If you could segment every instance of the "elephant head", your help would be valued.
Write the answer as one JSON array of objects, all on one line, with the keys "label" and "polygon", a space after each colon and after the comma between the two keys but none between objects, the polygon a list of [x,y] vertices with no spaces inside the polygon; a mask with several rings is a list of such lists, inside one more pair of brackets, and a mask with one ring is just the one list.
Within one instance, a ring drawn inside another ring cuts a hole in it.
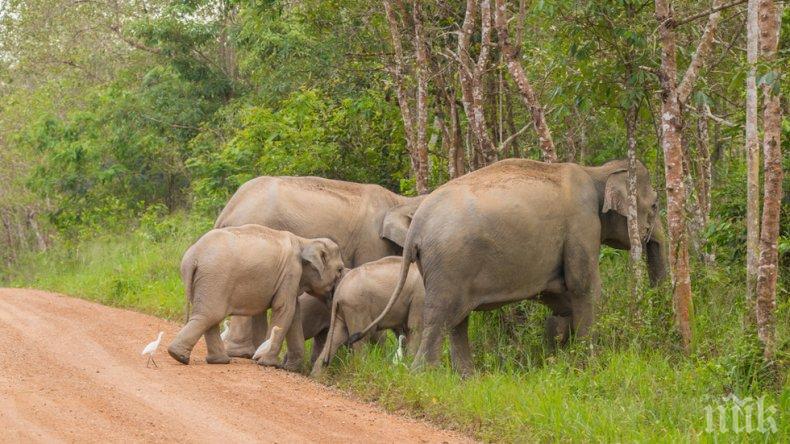
[{"label": "elephant head", "polygon": [[[628,208],[628,177],[626,161],[612,161],[598,168],[597,175],[601,197],[602,243],[619,249],[630,249],[630,241],[627,222]],[[647,258],[649,275],[651,284],[655,285],[665,277],[667,268],[666,257],[666,246],[664,230],[658,210],[658,195],[651,185],[648,170],[639,162],[637,168],[637,217],[640,237],[645,254]]]},{"label": "elephant head", "polygon": [[338,244],[329,239],[322,238],[318,239],[307,239],[302,243],[300,255],[303,268],[302,272],[301,285],[307,293],[319,298],[323,298],[331,294],[345,269]]},{"label": "elephant head", "polygon": [[425,196],[410,198],[406,203],[395,206],[386,211],[379,232],[381,238],[386,239],[396,244],[402,248],[405,243],[405,239],[413,216]]}]

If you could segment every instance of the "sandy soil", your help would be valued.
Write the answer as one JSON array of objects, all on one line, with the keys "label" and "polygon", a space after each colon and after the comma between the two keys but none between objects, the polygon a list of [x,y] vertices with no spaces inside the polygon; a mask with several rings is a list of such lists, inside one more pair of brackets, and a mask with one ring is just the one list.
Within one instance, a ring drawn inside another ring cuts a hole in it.
[{"label": "sandy soil", "polygon": [[[0,442],[19,441],[141,441],[236,442],[247,441],[287,443],[294,442],[462,442],[470,439],[414,420],[389,414],[371,404],[360,402],[302,376],[259,366],[248,360],[236,359],[229,365],[207,365],[202,341],[193,353],[191,366],[181,365],[167,355],[165,348],[181,326],[154,317],[36,290],[0,289]],[[141,349],[161,331],[166,333],[155,359],[160,369],[146,368],[146,359],[140,356]]]}]

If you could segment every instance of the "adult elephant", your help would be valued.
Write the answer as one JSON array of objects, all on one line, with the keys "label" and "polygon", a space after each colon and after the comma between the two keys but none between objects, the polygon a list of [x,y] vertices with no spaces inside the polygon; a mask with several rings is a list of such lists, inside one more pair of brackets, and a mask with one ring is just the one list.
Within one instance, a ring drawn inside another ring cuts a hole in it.
[{"label": "adult elephant", "polygon": [[[417,367],[438,362],[444,332],[449,332],[452,360],[455,367],[465,375],[473,370],[467,335],[468,315],[475,310],[487,310],[525,299],[537,299],[551,308],[556,320],[567,319],[578,337],[587,335],[594,317],[594,307],[601,290],[598,263],[601,243],[622,249],[630,248],[626,219],[627,209],[627,161],[617,160],[595,168],[566,163],[549,164],[523,159],[510,159],[501,161],[446,183],[426,198],[415,213],[405,243],[400,282],[383,314],[359,334],[351,336],[352,341],[367,333],[388,311],[405,281],[410,263],[417,262],[425,283],[425,294],[422,340],[413,364]],[[663,228],[657,213],[657,194],[652,188],[647,170],[639,163],[637,171],[637,201],[640,235],[645,245],[651,281],[656,282],[664,277],[666,269]]]},{"label": "adult elephant", "polygon": [[[289,231],[301,237],[310,238],[326,237],[338,243],[345,266],[353,267],[391,255],[400,255],[411,218],[423,197],[410,198],[398,195],[378,185],[356,183],[313,177],[281,177],[263,176],[251,180],[242,185],[231,198],[216,220],[215,228],[256,224],[279,230]],[[231,318],[226,344],[228,355],[238,357],[250,357],[266,336],[266,318],[264,314],[251,318],[236,316]]]}]

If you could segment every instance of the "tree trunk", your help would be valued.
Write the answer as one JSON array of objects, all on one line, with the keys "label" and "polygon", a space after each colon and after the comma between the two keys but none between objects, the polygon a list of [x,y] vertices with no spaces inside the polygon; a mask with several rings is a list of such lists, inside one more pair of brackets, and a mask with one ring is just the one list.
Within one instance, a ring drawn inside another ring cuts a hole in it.
[{"label": "tree trunk", "polygon": [[[399,24],[390,0],[384,0],[383,2],[393,48],[393,65],[389,70],[392,74],[404,126],[404,131],[418,193],[423,194],[427,192],[427,148],[425,144],[425,128],[427,124],[427,110],[425,114],[425,122],[418,121],[423,117],[420,113],[420,97],[417,97],[417,121],[412,114],[404,70],[405,58],[402,43],[402,38]],[[422,125],[422,139],[419,135],[420,125]],[[420,146],[426,149],[425,153],[421,152]],[[426,160],[425,165],[421,163]],[[423,107],[425,98],[423,97]],[[418,53],[419,49],[415,48]]]},{"label": "tree trunk", "polygon": [[782,118],[782,110],[780,104],[780,67],[776,66],[782,6],[776,4],[771,0],[760,0],[758,15],[759,23],[761,60],[769,64],[772,81],[767,81],[762,84],[763,98],[763,114],[764,136],[763,140],[764,174],[763,214],[759,247],[760,251],[758,267],[756,313],[758,336],[763,345],[765,359],[772,360],[775,353],[775,326],[776,292],[778,269],[778,252],[777,247],[779,232],[780,205],[782,197],[782,182],[783,178],[781,146],[780,142]]},{"label": "tree trunk", "polygon": [[416,144],[414,148],[416,152],[417,166],[415,173],[417,191],[421,195],[428,193],[428,150],[426,138],[427,134],[427,124],[428,116],[427,111],[428,63],[427,47],[424,41],[420,3],[420,0],[414,0],[412,7],[414,30],[414,44],[416,56],[415,74],[417,83],[416,100]]},{"label": "tree trunk", "polygon": [[458,42],[458,52],[462,98],[464,109],[474,136],[478,162],[482,167],[496,161],[496,154],[493,142],[490,136],[484,110],[486,99],[484,88],[484,76],[489,63],[490,45],[491,13],[490,2],[486,0],[481,1],[481,43],[477,61],[473,61],[470,54],[471,40],[475,28],[474,23],[476,18],[477,0],[467,0],[466,11]]},{"label": "tree trunk", "polygon": [[682,103],[686,103],[695,83],[698,78],[700,69],[704,64],[711,51],[713,44],[715,35],[721,15],[721,11],[716,9],[723,5],[724,0],[713,0],[711,9],[715,11],[709,15],[708,21],[689,65],[682,80],[677,88],[678,92],[678,100]]},{"label": "tree trunk", "polygon": [[697,199],[699,208],[697,225],[700,231],[697,233],[700,243],[700,253],[705,263],[710,264],[714,262],[713,254],[705,252],[707,241],[704,232],[710,220],[711,202],[712,171],[710,151],[710,140],[708,126],[708,116],[709,110],[706,104],[702,103],[699,107],[699,115],[697,119],[697,179]]},{"label": "tree trunk", "polygon": [[36,211],[31,210],[27,212],[27,219],[28,225],[33,232],[36,238],[37,246],[39,251],[45,251],[48,247],[46,238],[39,228],[36,218]]},{"label": "tree trunk", "polygon": [[686,196],[683,177],[683,156],[681,138],[681,111],[677,88],[677,75],[674,13],[668,0],[655,0],[655,5],[661,48],[661,66],[659,75],[661,83],[661,143],[664,155],[667,199],[667,216],[669,240],[669,259],[673,288],[673,298],[677,325],[681,335],[683,349],[689,352],[692,338],[692,334],[690,321],[692,316],[692,297],[690,280],[688,250],[685,217],[684,211]]},{"label": "tree trunk", "polygon": [[756,82],[756,65],[759,55],[759,47],[758,0],[749,0],[747,15],[747,60],[750,66],[746,82],[746,104],[745,145],[747,169],[746,227],[747,231],[746,246],[746,260],[747,296],[749,304],[753,309],[756,295],[757,269],[760,232],[759,198],[760,188],[759,178],[760,158],[757,109],[758,105]]},{"label": "tree trunk", "polygon": [[520,48],[516,48],[510,44],[508,36],[508,15],[504,0],[496,0],[495,17],[495,23],[498,33],[500,47],[507,61],[507,67],[517,86],[525,103],[530,110],[535,128],[538,135],[540,148],[545,162],[557,162],[557,156],[555,147],[550,130],[546,121],[544,112],[520,62],[518,54]]},{"label": "tree trunk", "polygon": [[640,298],[639,292],[642,287],[643,277],[641,261],[642,255],[642,241],[639,228],[637,208],[637,148],[636,131],[638,111],[637,104],[632,104],[626,111],[627,150],[628,166],[628,208],[627,219],[630,247],[629,253],[631,266],[634,277],[632,289],[632,295],[634,302]]},{"label": "tree trunk", "polygon": [[0,210],[0,218],[2,221],[6,239],[6,247],[7,255],[6,260],[7,264],[11,264],[15,262],[17,258],[16,252],[17,250],[14,240],[13,231],[10,218],[8,212]]},{"label": "tree trunk", "polygon": [[455,92],[452,90],[448,101],[449,105],[450,129],[449,127],[450,137],[450,149],[448,153],[449,161],[451,166],[450,177],[453,178],[459,177],[465,174],[464,153],[463,147],[461,143],[462,137],[457,103],[455,100]]}]

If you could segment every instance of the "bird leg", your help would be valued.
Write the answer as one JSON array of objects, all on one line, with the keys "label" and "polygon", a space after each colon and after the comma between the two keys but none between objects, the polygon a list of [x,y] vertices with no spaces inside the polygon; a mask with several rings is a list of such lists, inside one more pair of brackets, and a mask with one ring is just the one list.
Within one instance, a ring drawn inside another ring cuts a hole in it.
[{"label": "bird leg", "polygon": [[153,356],[150,356],[150,361],[154,364],[155,368],[159,369],[157,364],[153,358]]},{"label": "bird leg", "polygon": [[151,355],[148,355],[148,359],[146,364],[146,368],[149,368],[152,358]]}]

